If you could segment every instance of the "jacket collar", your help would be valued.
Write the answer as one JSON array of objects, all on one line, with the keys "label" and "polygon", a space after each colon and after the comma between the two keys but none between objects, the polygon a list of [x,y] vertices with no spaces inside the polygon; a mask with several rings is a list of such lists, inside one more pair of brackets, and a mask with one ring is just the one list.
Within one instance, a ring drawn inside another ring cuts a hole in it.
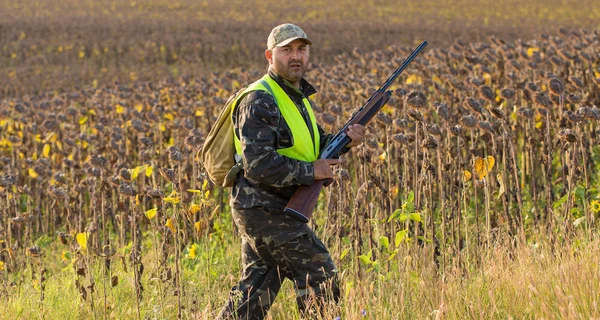
[{"label": "jacket collar", "polygon": [[298,98],[302,99],[302,98],[311,96],[317,92],[315,88],[306,80],[303,77],[300,81],[300,87],[299,89],[292,85],[286,80],[279,75],[274,72],[270,67],[267,74],[278,83],[281,88],[289,95],[293,95]]}]

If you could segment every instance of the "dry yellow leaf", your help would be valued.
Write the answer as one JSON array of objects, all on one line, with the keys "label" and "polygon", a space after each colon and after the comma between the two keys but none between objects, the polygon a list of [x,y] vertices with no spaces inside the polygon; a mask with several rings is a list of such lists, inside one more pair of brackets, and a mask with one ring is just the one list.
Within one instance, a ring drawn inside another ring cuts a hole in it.
[{"label": "dry yellow leaf", "polygon": [[148,165],[141,165],[143,166],[138,166],[135,168],[131,170],[131,179],[133,180],[137,179],[138,176],[140,172],[147,169]]},{"label": "dry yellow leaf", "polygon": [[478,157],[475,159],[475,163],[474,170],[475,168],[475,173],[478,179],[482,179],[486,177],[490,172],[494,166],[495,162],[495,160],[493,156],[489,156],[484,159],[485,158]]},{"label": "dry yellow leaf", "polygon": [[540,49],[536,47],[531,47],[527,49],[527,54],[529,57],[533,56],[534,53],[539,51]]},{"label": "dry yellow leaf", "polygon": [[88,236],[87,233],[78,233],[76,236],[76,240],[80,247],[83,251],[87,250],[87,240]]},{"label": "dry yellow leaf", "polygon": [[176,230],[175,229],[174,223],[172,218],[168,218],[165,224],[166,228],[167,226],[174,234]]},{"label": "dry yellow leaf", "polygon": [[49,157],[51,148],[49,144],[45,144],[43,148],[42,155],[46,158],[48,158]]},{"label": "dry yellow leaf", "polygon": [[145,212],[145,216],[149,219],[151,219],[155,217],[157,213],[157,208],[152,208],[154,209],[151,209]]},{"label": "dry yellow leaf", "polygon": [[392,199],[395,199],[399,193],[399,188],[396,186],[394,186],[391,190],[390,194]]},{"label": "dry yellow leaf", "polygon": [[196,214],[199,210],[200,212],[201,206],[197,204],[191,204],[189,208],[189,213],[192,215]]},{"label": "dry yellow leaf", "polygon": [[407,77],[406,82],[406,84],[422,84],[422,78],[419,76],[415,74],[414,74]]},{"label": "dry yellow leaf", "polygon": [[180,197],[166,197],[162,199],[164,200],[163,201],[174,204],[178,204],[180,201]]},{"label": "dry yellow leaf", "polygon": [[194,243],[190,248],[188,252],[188,257],[193,259],[197,257],[197,253],[199,248],[198,244],[196,244]]},{"label": "dry yellow leaf", "polygon": [[34,179],[35,179],[39,176],[35,171],[33,168],[30,168],[28,171],[29,176]]},{"label": "dry yellow leaf", "polygon": [[466,182],[471,180],[472,176],[471,172],[467,170],[464,170],[463,173],[463,180]]}]

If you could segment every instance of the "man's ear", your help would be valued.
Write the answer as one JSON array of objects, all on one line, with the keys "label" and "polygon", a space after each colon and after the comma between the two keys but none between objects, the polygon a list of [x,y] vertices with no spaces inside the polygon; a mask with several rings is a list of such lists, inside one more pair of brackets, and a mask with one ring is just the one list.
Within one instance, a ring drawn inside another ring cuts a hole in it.
[{"label": "man's ear", "polygon": [[273,54],[272,50],[268,50],[268,48],[265,52],[265,56],[270,65],[272,64]]}]

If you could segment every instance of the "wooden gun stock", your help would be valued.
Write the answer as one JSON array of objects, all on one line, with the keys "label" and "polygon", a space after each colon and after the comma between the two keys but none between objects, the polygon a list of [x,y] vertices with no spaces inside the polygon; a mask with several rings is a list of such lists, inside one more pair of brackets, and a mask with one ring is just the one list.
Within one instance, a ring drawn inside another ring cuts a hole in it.
[{"label": "wooden gun stock", "polygon": [[332,181],[331,179],[326,179],[322,180],[316,180],[312,185],[308,186],[303,185],[299,187],[290,200],[284,210],[285,213],[296,220],[301,222],[306,223],[311,219],[314,209],[316,206],[321,189]]}]

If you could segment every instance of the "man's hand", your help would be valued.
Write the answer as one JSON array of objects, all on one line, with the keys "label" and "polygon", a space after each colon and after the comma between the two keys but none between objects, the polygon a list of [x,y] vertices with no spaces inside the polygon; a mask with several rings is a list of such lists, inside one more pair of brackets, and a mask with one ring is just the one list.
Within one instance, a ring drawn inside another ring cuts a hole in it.
[{"label": "man's hand", "polygon": [[331,166],[336,165],[341,163],[341,159],[319,159],[313,162],[314,170],[314,180],[320,180],[324,179],[333,178],[334,176]]},{"label": "man's hand", "polygon": [[366,127],[362,125],[358,124],[348,126],[346,133],[351,138],[351,142],[347,144],[347,147],[350,148],[360,145],[363,142],[366,131]]}]

